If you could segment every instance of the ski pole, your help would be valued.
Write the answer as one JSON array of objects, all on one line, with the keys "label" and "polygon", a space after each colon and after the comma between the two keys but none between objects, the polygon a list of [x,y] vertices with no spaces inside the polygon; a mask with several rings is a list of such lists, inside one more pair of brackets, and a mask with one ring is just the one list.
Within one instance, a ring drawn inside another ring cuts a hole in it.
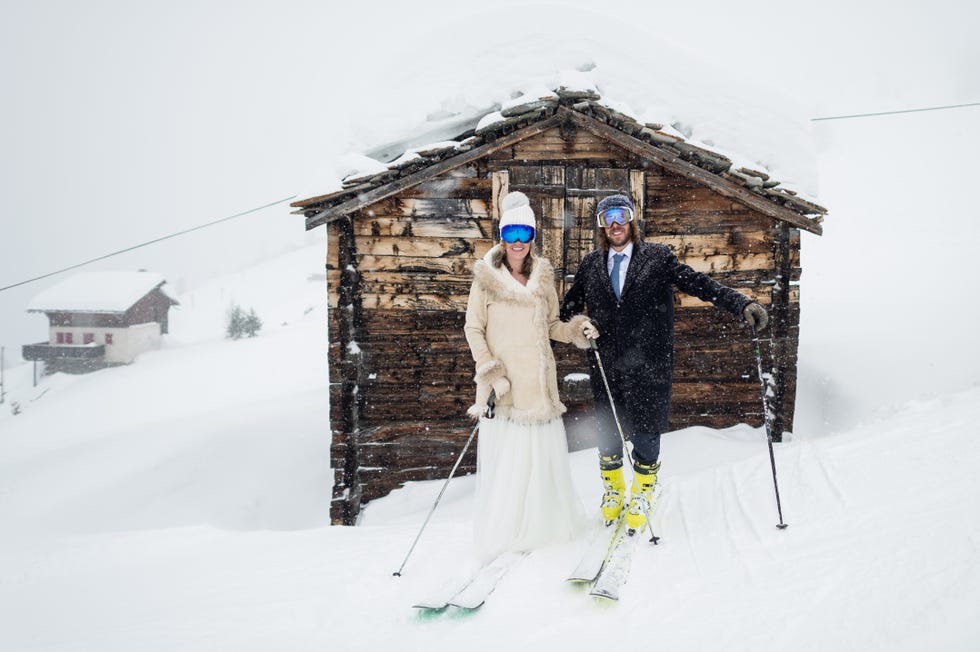
[{"label": "ski pole", "polygon": [[[472,431],[440,491],[433,505],[423,523],[415,539],[399,569],[392,574],[400,578],[401,573],[408,561],[431,517],[434,512],[467,451],[480,425],[479,420]],[[486,414],[488,418],[493,418],[494,414],[495,396],[492,390],[487,403]]]},{"label": "ski pole", "polygon": [[[590,346],[594,353],[600,373],[609,401],[610,406],[627,459],[629,463],[633,479],[633,483],[638,486],[639,484],[636,478],[636,473],[632,457],[628,447],[626,443],[626,439],[618,416],[610,387],[604,369],[595,339],[590,338]],[[657,544],[660,539],[654,533],[648,517],[647,524],[651,537],[650,542]]]},{"label": "ski pole", "polygon": [[763,372],[760,349],[760,343],[755,325],[751,325],[753,337],[754,351],[757,364],[763,410],[764,422],[767,434],[767,439],[777,508],[779,519],[778,529],[784,529],[789,526],[783,520],[780,497],[778,487],[772,434],[769,416],[769,411],[766,388],[766,384]]}]

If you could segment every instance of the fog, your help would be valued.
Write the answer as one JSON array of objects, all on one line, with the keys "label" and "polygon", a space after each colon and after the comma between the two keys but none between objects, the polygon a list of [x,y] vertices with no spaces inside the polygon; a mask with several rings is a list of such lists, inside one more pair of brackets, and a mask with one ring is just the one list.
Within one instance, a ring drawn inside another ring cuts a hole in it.
[{"label": "fog", "polygon": [[[596,9],[592,2],[466,4],[437,1],[330,6],[316,2],[60,2],[6,3],[0,31],[0,64],[5,100],[0,105],[0,288],[106,254],[295,195],[315,195],[336,171],[324,166],[343,152],[364,150],[400,136],[446,106],[484,99],[467,95],[484,73],[487,54],[536,32],[559,41],[549,16],[588,23],[597,44],[643,53],[650,45],[627,27],[674,43],[722,70],[779,93],[798,105],[806,118],[974,102],[980,99],[980,46],[972,36],[980,11],[973,3],[940,1],[900,8],[887,2],[825,2],[791,6],[775,2],[625,2]],[[305,234],[302,220],[282,204],[92,265],[88,269],[151,269],[164,274],[180,293],[212,276],[324,238],[321,230]],[[45,338],[45,317],[23,312],[31,297],[62,277],[55,276],[0,292],[0,339],[9,362],[19,360],[20,345]],[[455,97],[435,96],[468,60],[475,64]],[[843,134],[827,121],[815,132],[817,150]],[[514,28],[485,32],[488,15]],[[657,70],[636,84],[656,84]]]}]

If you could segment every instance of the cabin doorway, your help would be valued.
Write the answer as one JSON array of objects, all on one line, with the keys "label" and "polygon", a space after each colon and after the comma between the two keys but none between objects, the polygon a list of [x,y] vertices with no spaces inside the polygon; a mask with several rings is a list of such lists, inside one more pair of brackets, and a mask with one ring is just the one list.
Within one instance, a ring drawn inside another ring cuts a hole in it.
[{"label": "cabin doorway", "polygon": [[494,201],[495,235],[499,200],[509,192],[520,191],[527,195],[537,220],[536,251],[550,260],[555,269],[556,290],[560,298],[564,296],[584,256],[597,247],[597,227],[594,216],[595,206],[601,198],[614,194],[628,193],[637,209],[638,228],[643,229],[642,215],[644,179],[643,172],[611,167],[592,167],[566,164],[562,165],[516,165],[494,173]]}]

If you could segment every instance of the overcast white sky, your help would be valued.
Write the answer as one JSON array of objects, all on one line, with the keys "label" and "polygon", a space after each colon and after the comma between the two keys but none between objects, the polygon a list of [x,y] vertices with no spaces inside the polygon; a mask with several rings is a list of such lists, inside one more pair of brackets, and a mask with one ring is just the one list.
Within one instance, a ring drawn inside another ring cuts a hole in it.
[{"label": "overcast white sky", "polygon": [[[618,47],[644,48],[627,25],[643,25],[651,35],[662,35],[723,68],[781,90],[812,117],[980,101],[980,10],[975,2],[941,0],[902,6],[889,2],[640,1],[605,4],[598,15],[591,0],[541,3],[530,14],[521,2],[469,3],[445,1],[351,3],[338,7],[321,2],[290,0],[259,2],[174,1],[4,2],[0,34],[0,190],[0,287],[147,240],[316,188],[316,174],[325,157],[392,138],[447,98],[426,98],[426,81],[507,35],[481,33],[483,12],[512,17],[515,32],[526,33],[530,20],[544,34],[555,37],[542,5],[591,23],[598,38]],[[165,274],[180,291],[215,272],[225,271],[321,236],[304,234],[302,219],[281,206],[202,233],[97,265],[93,269],[148,267]],[[45,319],[22,313],[29,299],[53,281],[48,280],[0,293],[0,343],[10,350],[45,337]],[[820,127],[819,138],[835,138],[833,127]]]}]

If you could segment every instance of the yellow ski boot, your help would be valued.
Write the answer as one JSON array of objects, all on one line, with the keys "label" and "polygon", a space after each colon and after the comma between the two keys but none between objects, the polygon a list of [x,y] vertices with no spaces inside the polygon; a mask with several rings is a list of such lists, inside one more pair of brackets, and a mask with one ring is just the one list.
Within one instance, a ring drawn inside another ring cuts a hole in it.
[{"label": "yellow ski boot", "polygon": [[630,534],[640,530],[646,526],[650,507],[650,503],[657,480],[657,474],[660,468],[660,462],[648,465],[634,460],[634,478],[631,489],[631,496],[625,518],[625,522]]},{"label": "yellow ski boot", "polygon": [[618,467],[610,469],[602,468],[607,459],[612,462],[610,458],[602,458],[600,469],[604,491],[602,498],[601,509],[603,520],[607,526],[611,524],[617,520],[622,510],[625,496],[625,483],[621,461]]}]

